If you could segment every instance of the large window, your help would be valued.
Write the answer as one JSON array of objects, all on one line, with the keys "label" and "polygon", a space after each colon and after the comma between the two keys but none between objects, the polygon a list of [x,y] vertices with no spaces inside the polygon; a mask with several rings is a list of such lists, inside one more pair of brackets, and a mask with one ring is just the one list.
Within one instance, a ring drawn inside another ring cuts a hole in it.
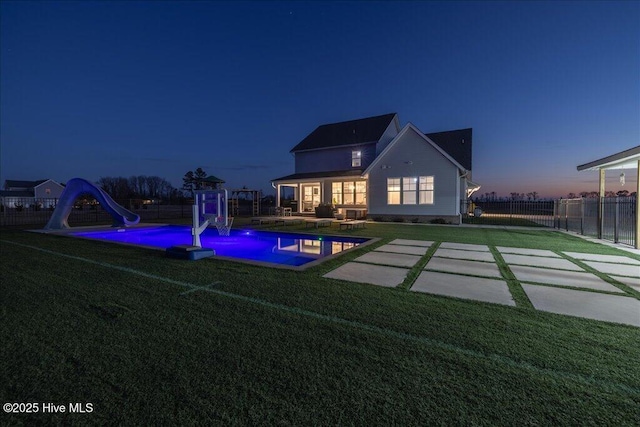
[{"label": "large window", "polygon": [[388,197],[387,204],[392,205],[397,205],[434,204],[434,176],[421,176],[418,177],[387,178],[387,191]]},{"label": "large window", "polygon": [[352,152],[352,167],[360,167],[361,165],[361,151],[359,150],[355,150],[353,151]]},{"label": "large window", "polygon": [[339,205],[343,204],[343,187],[341,182],[336,182],[332,183],[332,203],[335,205]]},{"label": "large window", "polygon": [[366,182],[364,181],[359,181],[355,182],[355,204],[358,205],[365,205],[366,203]]},{"label": "large window", "polygon": [[401,183],[401,178],[387,178],[387,182],[388,204],[391,205],[400,205]]},{"label": "large window", "polygon": [[402,194],[403,192],[402,204],[408,205],[409,204],[416,205],[416,197],[417,183],[418,179],[415,177],[404,177],[402,180]]},{"label": "large window", "polygon": [[421,176],[419,179],[419,204],[434,204],[434,176]]},{"label": "large window", "polygon": [[332,202],[337,205],[366,205],[366,181],[358,181],[352,182],[336,182],[332,183]]}]

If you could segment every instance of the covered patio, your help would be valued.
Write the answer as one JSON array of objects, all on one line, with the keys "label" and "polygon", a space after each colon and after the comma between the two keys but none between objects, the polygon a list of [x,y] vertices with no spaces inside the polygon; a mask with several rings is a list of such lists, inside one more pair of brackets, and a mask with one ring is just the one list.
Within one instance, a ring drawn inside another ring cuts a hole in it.
[{"label": "covered patio", "polygon": [[[599,171],[599,197],[601,202],[599,206],[598,215],[598,238],[602,238],[602,220],[604,216],[604,205],[602,202],[605,196],[605,175],[607,170],[635,170],[636,181],[635,216],[635,239],[634,248],[640,249],[640,172],[640,145],[630,149],[610,155],[606,157],[584,164],[577,166],[577,171],[583,171],[588,170],[595,171]],[[620,179],[626,179],[623,174]]]}]

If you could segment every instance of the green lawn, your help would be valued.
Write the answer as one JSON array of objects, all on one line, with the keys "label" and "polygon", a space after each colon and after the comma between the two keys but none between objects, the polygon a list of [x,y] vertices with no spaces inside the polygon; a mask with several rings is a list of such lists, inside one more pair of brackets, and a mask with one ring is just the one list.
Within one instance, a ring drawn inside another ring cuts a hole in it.
[{"label": "green lawn", "polygon": [[[534,311],[516,280],[508,281],[518,304],[517,308],[408,292],[417,270],[396,290],[321,278],[324,273],[394,238],[403,238],[611,254],[629,254],[558,232],[369,223],[366,230],[347,231],[343,234],[380,237],[380,242],[348,253],[302,272],[262,267],[216,259],[189,262],[169,259],[160,251],[3,229],[0,239],[1,297],[0,310],[1,402],[93,403],[92,414],[2,415],[3,424],[74,423],[144,425],[210,423],[221,424],[354,425],[507,424],[637,425],[640,415],[640,328]],[[267,229],[305,230],[293,226]],[[426,263],[430,250],[418,266]]]}]

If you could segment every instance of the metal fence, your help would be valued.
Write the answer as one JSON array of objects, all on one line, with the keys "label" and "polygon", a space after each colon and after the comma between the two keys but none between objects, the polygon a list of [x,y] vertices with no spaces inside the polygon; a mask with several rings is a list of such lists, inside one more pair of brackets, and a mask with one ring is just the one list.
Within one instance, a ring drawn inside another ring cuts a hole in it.
[{"label": "metal fence", "polygon": [[[593,198],[561,199],[556,202],[556,228],[575,232],[580,234],[604,239],[619,243],[635,246],[636,226],[635,220],[636,216],[636,197],[610,197],[608,198]],[[603,214],[600,224],[598,212],[601,203]],[[599,237],[599,227],[602,231]]]},{"label": "metal fence", "polygon": [[[50,198],[18,198],[13,197],[9,200],[2,200],[0,204],[0,226],[45,226],[58,203],[58,199]],[[156,220],[167,220],[192,217],[192,200],[187,199],[167,200],[155,200],[151,203],[140,199],[127,199],[125,200],[116,200],[117,203],[140,216],[141,222]],[[109,224],[112,220],[111,216],[94,200],[84,200],[78,199],[68,219],[70,226],[93,224]],[[238,215],[252,215],[252,208],[251,201],[241,200],[238,206]],[[262,212],[268,212],[270,207],[269,203],[262,203]]]},{"label": "metal fence", "polygon": [[510,225],[552,227],[554,226],[554,201],[535,200],[537,201],[515,200],[499,201],[463,200],[461,204],[462,219],[463,223],[474,224],[499,225]]},{"label": "metal fence", "polygon": [[[12,198],[11,203],[1,203],[0,208],[0,226],[45,225],[49,220],[58,203],[58,199]],[[117,200],[116,202],[139,215],[142,221],[164,219],[191,218],[191,205],[188,200],[158,201],[151,203],[145,203],[135,199]],[[96,203],[86,203],[77,201],[68,219],[70,225],[98,223],[110,223],[112,219],[110,215]]]}]

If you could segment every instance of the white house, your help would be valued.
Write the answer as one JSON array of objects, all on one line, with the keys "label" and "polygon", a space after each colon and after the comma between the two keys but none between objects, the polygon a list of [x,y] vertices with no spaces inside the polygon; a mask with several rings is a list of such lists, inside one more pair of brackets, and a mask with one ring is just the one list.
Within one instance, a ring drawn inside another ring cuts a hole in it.
[{"label": "white house", "polygon": [[20,206],[27,208],[37,202],[42,207],[51,207],[55,205],[55,201],[60,197],[65,186],[51,179],[45,179],[34,181],[6,180],[4,186],[4,190],[0,191],[0,197],[2,205],[9,208],[13,208]]},{"label": "white house", "polygon": [[472,128],[425,134],[410,122],[400,129],[397,113],[319,126],[291,150],[295,157],[295,173],[273,180],[272,185],[277,189],[277,205],[282,206],[281,195],[284,188],[293,188],[294,195],[293,210],[300,213],[309,212],[322,203],[331,204],[348,217],[367,217],[371,219],[416,221],[423,222],[439,219],[458,224],[461,220],[460,204],[481,187],[471,181],[472,151]]}]

